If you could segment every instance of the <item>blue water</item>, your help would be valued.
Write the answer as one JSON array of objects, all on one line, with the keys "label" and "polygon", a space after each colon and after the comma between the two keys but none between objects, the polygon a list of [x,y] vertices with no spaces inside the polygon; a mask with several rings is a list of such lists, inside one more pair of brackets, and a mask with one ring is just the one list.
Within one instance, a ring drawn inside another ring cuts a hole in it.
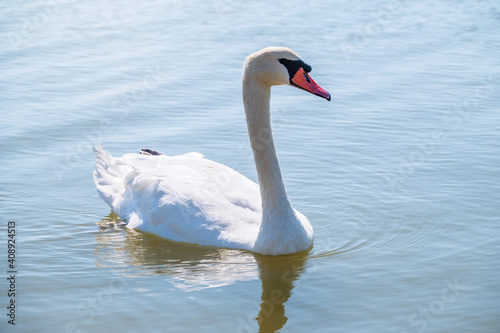
[{"label": "blue water", "polygon": [[[7,323],[8,285],[2,277],[0,327],[2,332],[394,332],[499,332],[500,323],[500,224],[500,3],[496,1],[336,1],[238,2],[233,0],[199,1],[148,1],[144,3],[52,0],[0,4],[0,100],[1,123],[0,206],[3,278],[7,273],[7,221],[14,220],[17,225],[17,314],[15,327]],[[308,254],[271,258],[240,251],[178,244],[124,228],[94,190],[92,145],[100,144],[116,156],[149,147],[171,156],[195,150],[256,180],[241,100],[241,70],[246,55],[270,45],[290,47],[313,67],[312,78],[333,95],[331,103],[289,87],[275,87],[272,99],[273,128],[280,162],[291,203],[309,218],[315,230],[314,247]]]}]

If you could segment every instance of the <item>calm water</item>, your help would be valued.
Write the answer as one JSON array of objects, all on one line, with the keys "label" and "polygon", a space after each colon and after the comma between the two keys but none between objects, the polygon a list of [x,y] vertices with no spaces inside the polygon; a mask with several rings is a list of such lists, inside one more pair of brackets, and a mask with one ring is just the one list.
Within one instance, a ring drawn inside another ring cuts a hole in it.
[{"label": "calm water", "polygon": [[[1,4],[0,56],[1,159],[0,205],[3,278],[7,269],[6,246],[7,220],[17,221],[17,315],[15,328],[6,323],[7,283],[2,277],[0,331],[6,332],[350,332],[500,332],[500,55],[500,4],[496,1],[337,1],[328,5],[325,1],[245,2],[230,0],[204,1],[148,1],[143,3],[60,0],[56,2],[28,1]],[[304,255],[267,257],[241,251],[178,244],[124,228],[94,190],[92,144],[100,144],[117,156],[146,147],[173,155],[196,150],[257,180],[246,133],[240,87],[242,63],[247,54],[272,44],[292,47],[313,67],[313,79],[334,95],[331,103],[289,87],[274,87],[272,105],[275,140],[291,202],[310,219],[315,229],[314,249]]]}]

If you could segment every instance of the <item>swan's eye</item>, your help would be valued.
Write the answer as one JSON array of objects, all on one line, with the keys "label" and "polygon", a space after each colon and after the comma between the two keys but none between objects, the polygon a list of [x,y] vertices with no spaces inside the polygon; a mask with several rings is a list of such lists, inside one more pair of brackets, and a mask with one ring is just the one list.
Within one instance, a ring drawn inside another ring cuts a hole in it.
[{"label": "swan's eye", "polygon": [[311,81],[309,77],[305,71],[303,74],[305,78],[305,80],[309,83],[311,83]]}]

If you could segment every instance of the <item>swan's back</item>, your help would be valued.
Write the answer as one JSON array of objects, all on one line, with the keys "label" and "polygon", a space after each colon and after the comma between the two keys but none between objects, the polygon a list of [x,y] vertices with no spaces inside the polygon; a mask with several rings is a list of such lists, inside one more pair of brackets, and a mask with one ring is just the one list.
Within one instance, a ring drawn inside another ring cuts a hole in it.
[{"label": "swan's back", "polygon": [[259,231],[260,221],[262,216],[260,195],[258,185],[232,169],[218,163],[205,159],[200,153],[191,153],[178,156],[126,154],[119,158],[115,158],[101,148],[96,146],[95,151],[97,162],[94,178],[95,185],[101,197],[121,219],[127,220],[128,227],[150,232],[171,240],[217,246],[251,249]]}]

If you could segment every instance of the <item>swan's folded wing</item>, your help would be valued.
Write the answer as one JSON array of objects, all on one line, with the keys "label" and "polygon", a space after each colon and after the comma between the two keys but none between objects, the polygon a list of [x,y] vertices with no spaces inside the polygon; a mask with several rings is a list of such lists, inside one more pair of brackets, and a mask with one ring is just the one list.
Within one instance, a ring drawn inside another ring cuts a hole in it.
[{"label": "swan's folded wing", "polygon": [[129,172],[124,175],[123,184],[124,188],[120,204],[116,207],[121,218],[128,220],[130,227],[153,233],[172,240],[208,245],[245,248],[249,248],[255,239],[259,229],[261,214],[261,203],[258,185],[229,167],[206,159],[201,154],[191,153],[185,155],[170,157],[164,155],[158,156],[127,154],[114,162],[129,166]]}]

